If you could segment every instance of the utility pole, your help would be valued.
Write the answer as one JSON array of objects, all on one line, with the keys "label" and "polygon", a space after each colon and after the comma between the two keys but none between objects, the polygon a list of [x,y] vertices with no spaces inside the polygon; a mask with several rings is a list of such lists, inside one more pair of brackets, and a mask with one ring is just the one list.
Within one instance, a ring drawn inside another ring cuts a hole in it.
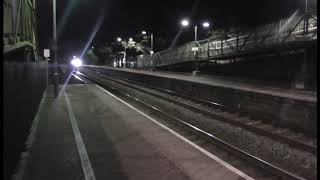
[{"label": "utility pole", "polygon": [[54,55],[53,53],[54,57],[54,92],[56,98],[58,95],[58,71],[57,54],[57,42],[56,25],[56,0],[53,0],[53,47]]}]

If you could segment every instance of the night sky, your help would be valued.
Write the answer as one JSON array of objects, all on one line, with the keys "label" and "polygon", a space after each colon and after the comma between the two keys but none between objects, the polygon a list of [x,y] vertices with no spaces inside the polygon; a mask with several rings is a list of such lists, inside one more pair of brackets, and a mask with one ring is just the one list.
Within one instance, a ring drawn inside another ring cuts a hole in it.
[{"label": "night sky", "polygon": [[[189,17],[192,25],[196,23],[200,24],[204,20],[210,20],[213,29],[221,28],[253,26],[278,20],[291,14],[299,8],[304,9],[304,0],[202,0],[183,0],[178,1],[172,0],[153,1],[149,0],[57,0],[57,9],[58,37],[59,55],[65,57],[75,54],[80,54],[83,50],[91,35],[94,31],[94,27],[99,25],[99,19],[101,19],[101,25],[96,34],[91,45],[97,46],[102,43],[114,41],[119,36],[127,38],[144,30],[154,33],[155,39],[160,36],[171,42],[179,30],[179,22],[184,17]],[[37,7],[39,45],[40,50],[49,47],[49,43],[52,36],[52,0],[37,0]],[[192,27],[182,33],[180,42],[192,40]]]}]

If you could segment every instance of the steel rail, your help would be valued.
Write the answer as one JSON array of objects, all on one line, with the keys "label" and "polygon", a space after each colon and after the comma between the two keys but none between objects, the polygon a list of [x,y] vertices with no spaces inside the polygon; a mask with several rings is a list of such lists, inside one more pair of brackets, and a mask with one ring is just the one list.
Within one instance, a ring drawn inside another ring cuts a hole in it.
[{"label": "steel rail", "polygon": [[155,107],[132,96],[117,89],[113,87],[106,86],[103,80],[106,81],[106,79],[99,77],[94,77],[82,74],[81,75],[89,79],[94,82],[106,89],[126,99],[137,103],[171,120],[177,124],[187,128],[187,130],[196,134],[204,138],[212,143],[217,145],[221,148],[223,148],[228,151],[236,154],[240,157],[249,162],[262,168],[275,175],[285,179],[302,180],[306,179],[295,174],[276,166],[269,163],[242,150],[232,145],[213,135],[199,128],[180,119],[163,111],[162,111]]},{"label": "steel rail", "polygon": [[142,85],[145,87],[159,91],[163,93],[188,99],[192,101],[196,101],[198,103],[205,104],[210,106],[214,106],[219,109],[221,109],[227,112],[232,113],[236,112],[243,113],[233,108],[229,108],[220,104],[201,99],[188,96],[179,94],[175,92],[168,90],[153,87],[137,82],[125,79],[117,78],[123,81],[129,82],[131,84],[124,83],[100,74],[98,74],[104,78],[131,88],[142,92],[162,99],[179,105],[190,110],[206,115],[214,119],[234,125],[245,129],[260,135],[268,137],[279,142],[285,143],[292,147],[309,152],[313,154],[317,154],[317,147],[294,140],[280,135],[248,124],[238,121],[233,118],[227,117],[218,113],[212,111],[197,107],[191,104],[180,101],[175,100],[143,89],[130,85],[132,84],[137,84]]}]

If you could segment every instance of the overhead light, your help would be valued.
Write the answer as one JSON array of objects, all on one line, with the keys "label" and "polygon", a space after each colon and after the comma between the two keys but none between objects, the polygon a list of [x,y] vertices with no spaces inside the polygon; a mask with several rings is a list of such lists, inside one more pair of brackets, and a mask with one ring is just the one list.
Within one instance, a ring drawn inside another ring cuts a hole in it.
[{"label": "overhead light", "polygon": [[210,26],[209,22],[205,22],[201,25],[203,25],[203,27],[208,28]]},{"label": "overhead light", "polygon": [[187,19],[183,19],[181,22],[181,24],[184,28],[185,27],[189,25],[189,21]]},{"label": "overhead light", "polygon": [[117,39],[118,42],[121,42],[121,38],[119,36]]},{"label": "overhead light", "polygon": [[142,34],[145,35],[146,33],[146,31],[142,31]]}]

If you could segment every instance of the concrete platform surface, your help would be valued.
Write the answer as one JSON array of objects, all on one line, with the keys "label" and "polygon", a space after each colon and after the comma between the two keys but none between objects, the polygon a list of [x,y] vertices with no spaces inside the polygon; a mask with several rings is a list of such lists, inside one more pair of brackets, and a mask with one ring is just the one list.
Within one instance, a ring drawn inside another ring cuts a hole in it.
[{"label": "concrete platform surface", "polygon": [[242,80],[210,75],[205,75],[193,76],[192,73],[167,72],[157,71],[151,71],[139,70],[127,68],[114,68],[106,66],[100,66],[86,65],[83,67],[94,67],[110,69],[129,72],[133,73],[137,73],[168,78],[199,83],[202,84],[220,87],[224,87],[237,90],[243,91],[247,91],[262,94],[285,98],[310,102],[317,103],[317,92],[309,91],[302,91],[292,90],[263,85],[259,85],[258,83],[252,83]]},{"label": "concrete platform surface", "polygon": [[107,179],[154,180],[220,180],[253,179],[238,170],[164,126],[149,116],[120,100],[94,84],[68,85],[65,92],[58,99],[54,99],[52,88],[47,89],[34,122],[28,141],[29,148],[20,164],[20,169],[13,179],[36,180],[71,180],[91,179],[103,180]]}]

